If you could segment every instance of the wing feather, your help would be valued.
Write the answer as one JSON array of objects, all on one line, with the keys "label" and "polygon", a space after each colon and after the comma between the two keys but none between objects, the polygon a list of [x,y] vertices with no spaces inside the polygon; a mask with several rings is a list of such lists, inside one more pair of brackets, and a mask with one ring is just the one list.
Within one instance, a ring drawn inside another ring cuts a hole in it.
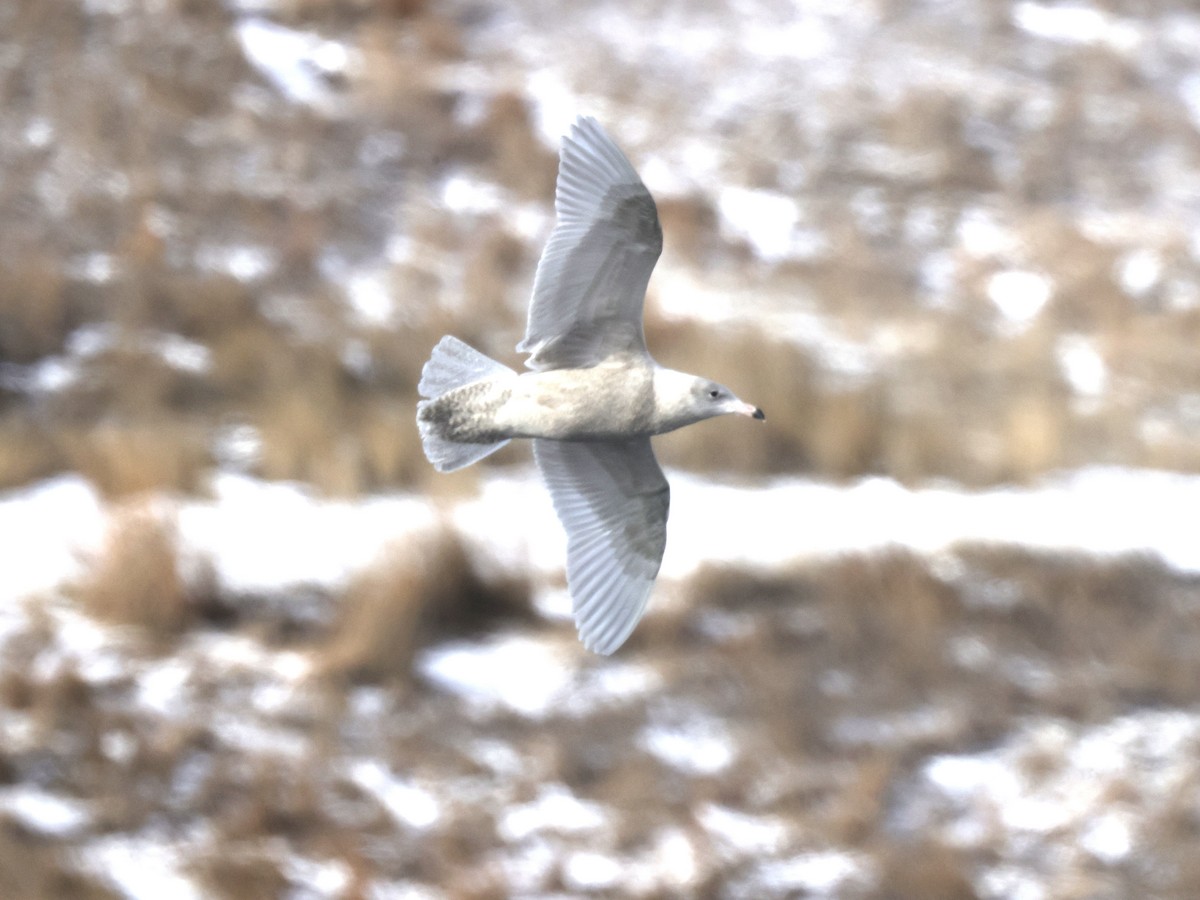
[{"label": "wing feather", "polygon": [[556,226],[539,261],[525,335],[517,350],[531,354],[526,365],[534,369],[588,367],[615,353],[646,353],[642,325],[643,303],[648,280],[662,249],[662,234],[654,201],[628,160],[594,119],[580,116],[563,142],[556,194]]},{"label": "wing feather", "polygon": [[669,487],[653,453],[648,437],[639,437],[620,441],[575,442],[534,440],[535,458],[568,538],[567,573],[577,628],[585,647],[607,655],[623,644],[642,616],[665,550]]}]

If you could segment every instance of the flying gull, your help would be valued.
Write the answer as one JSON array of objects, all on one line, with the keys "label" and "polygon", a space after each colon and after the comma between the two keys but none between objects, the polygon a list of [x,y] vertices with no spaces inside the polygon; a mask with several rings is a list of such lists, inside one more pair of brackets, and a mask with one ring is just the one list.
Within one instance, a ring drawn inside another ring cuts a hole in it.
[{"label": "flying gull", "polygon": [[519,374],[451,336],[442,337],[422,371],[417,419],[425,453],[437,471],[449,472],[474,463],[516,438],[532,438],[535,459],[568,539],[567,576],[576,625],[585,647],[609,655],[624,643],[642,616],[664,553],[670,489],[653,453],[649,437],[719,415],[735,413],[763,420],[762,410],[737,398],[729,389],[715,382],[660,366],[647,352],[641,323],[647,282],[663,246],[655,202],[624,154],[592,117],[579,117],[563,141],[556,191],[556,224],[537,269],[525,336],[516,350],[530,354],[525,365],[534,371]]}]

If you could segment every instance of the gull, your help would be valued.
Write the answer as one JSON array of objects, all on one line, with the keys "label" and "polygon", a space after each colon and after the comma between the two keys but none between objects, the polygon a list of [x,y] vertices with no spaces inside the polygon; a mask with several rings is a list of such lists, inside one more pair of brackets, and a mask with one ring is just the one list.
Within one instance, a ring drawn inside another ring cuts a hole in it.
[{"label": "gull", "polygon": [[665,548],[670,489],[651,447],[650,437],[729,412],[763,420],[763,410],[741,400],[720,383],[660,366],[647,352],[642,325],[644,299],[650,275],[662,249],[662,233],[655,202],[631,164],[594,118],[580,116],[563,141],[555,196],[556,224],[538,264],[524,338],[517,348],[532,371],[519,374],[452,336],[442,337],[424,367],[418,388],[417,422],[426,456],[437,471],[449,472],[479,461],[515,438],[532,438],[534,458],[568,539],[566,570],[576,627],[585,648],[609,655],[626,641],[645,611]]}]

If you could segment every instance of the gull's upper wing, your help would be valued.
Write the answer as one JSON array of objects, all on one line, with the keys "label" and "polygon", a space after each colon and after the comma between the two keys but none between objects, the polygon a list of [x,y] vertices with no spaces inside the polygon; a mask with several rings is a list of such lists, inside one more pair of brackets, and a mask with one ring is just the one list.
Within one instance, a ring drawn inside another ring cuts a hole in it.
[{"label": "gull's upper wing", "polygon": [[535,439],[534,455],[568,538],[567,575],[577,628],[584,646],[601,654],[611,654],[625,641],[642,616],[664,553],[670,489],[653,453],[648,436],[618,441],[572,442]]},{"label": "gull's upper wing", "polygon": [[616,352],[646,353],[642,325],[643,301],[649,277],[662,249],[662,234],[655,203],[629,161],[593,118],[580,116],[563,142],[556,192],[556,224],[538,265],[525,337],[516,349],[532,354],[525,364],[534,369],[588,367]]}]

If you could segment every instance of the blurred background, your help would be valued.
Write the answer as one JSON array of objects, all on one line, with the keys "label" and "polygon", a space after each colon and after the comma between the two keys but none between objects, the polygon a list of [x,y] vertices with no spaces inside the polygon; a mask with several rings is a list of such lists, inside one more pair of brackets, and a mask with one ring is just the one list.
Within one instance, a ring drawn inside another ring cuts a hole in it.
[{"label": "blurred background", "polygon": [[[0,19],[0,897],[311,898],[554,897],[1108,898],[1200,895],[1200,560],[1193,527],[1200,487],[1200,18],[1190,3],[830,0],[514,0],[8,0]],[[524,445],[451,476],[432,472],[413,427],[418,373],[436,339],[450,332],[513,367],[538,256],[552,226],[558,140],[579,113],[595,115],[624,149],[657,199],[667,244],[647,297],[647,343],[661,362],[714,377],[768,412],[764,428],[721,418],[655,442],[674,489],[668,552],[648,617],[614,658],[592,657],[575,641],[563,573],[565,542]]]}]

